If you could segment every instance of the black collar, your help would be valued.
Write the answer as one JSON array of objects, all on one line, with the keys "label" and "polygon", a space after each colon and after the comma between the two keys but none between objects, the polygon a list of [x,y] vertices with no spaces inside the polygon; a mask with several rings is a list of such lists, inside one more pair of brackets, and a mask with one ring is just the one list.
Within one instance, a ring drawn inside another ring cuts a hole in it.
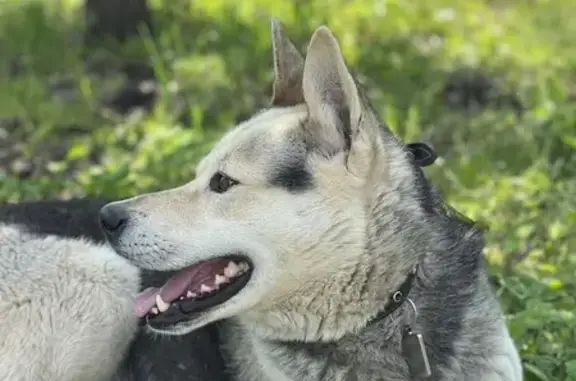
[{"label": "black collar", "polygon": [[390,296],[389,301],[385,308],[376,315],[368,324],[369,325],[381,320],[392,314],[395,311],[408,299],[408,295],[411,289],[417,270],[417,266],[407,277],[400,287]]}]

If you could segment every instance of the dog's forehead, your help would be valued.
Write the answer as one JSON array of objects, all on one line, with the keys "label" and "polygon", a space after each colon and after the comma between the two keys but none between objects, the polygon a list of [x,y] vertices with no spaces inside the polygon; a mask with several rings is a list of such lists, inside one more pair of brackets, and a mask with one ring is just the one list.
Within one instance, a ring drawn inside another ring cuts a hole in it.
[{"label": "dog's forehead", "polygon": [[272,108],[264,110],[231,130],[218,141],[210,152],[198,165],[196,172],[200,173],[209,168],[221,168],[234,163],[251,163],[255,164],[263,162],[271,163],[285,154],[289,155],[294,143],[294,138],[302,121],[307,115],[305,107],[298,106],[290,108]]}]

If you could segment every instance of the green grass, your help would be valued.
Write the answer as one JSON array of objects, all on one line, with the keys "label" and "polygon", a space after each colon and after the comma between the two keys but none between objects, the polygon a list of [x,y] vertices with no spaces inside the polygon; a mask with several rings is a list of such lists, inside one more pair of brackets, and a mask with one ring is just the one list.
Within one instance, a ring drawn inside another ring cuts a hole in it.
[{"label": "green grass", "polygon": [[[279,15],[298,44],[304,47],[314,28],[326,22],[339,37],[348,61],[366,85],[377,109],[398,134],[408,140],[424,139],[433,142],[442,158],[428,172],[460,211],[489,227],[486,252],[511,330],[523,358],[527,380],[576,380],[576,106],[574,99],[576,58],[575,25],[576,3],[570,0],[460,1],[434,0],[355,0],[309,1],[251,0],[152,0],[160,31],[155,43],[145,36],[111,52],[84,50],[77,35],[81,26],[78,1],[19,1],[0,4],[0,120],[19,119],[19,126],[9,132],[11,150],[18,141],[19,156],[45,160],[42,170],[25,180],[0,169],[0,202],[86,195],[121,197],[180,184],[194,176],[194,164],[226,129],[258,107],[265,106],[270,92],[271,64],[269,17]],[[149,57],[162,84],[162,96],[150,114],[135,113],[124,118],[98,106],[122,83],[123,78],[89,76],[81,56],[114,68],[121,60]],[[502,89],[519,97],[527,108],[520,118],[508,107],[466,112],[447,106],[439,95],[449,71],[459,68],[477,69],[502,80]],[[189,105],[190,125],[183,125],[174,116],[180,99],[170,89],[177,80]],[[71,82],[76,95],[66,100],[52,96],[47,86],[55,80]],[[49,150],[67,141],[64,153],[55,158]],[[7,75],[17,58],[20,66],[19,75]],[[96,153],[101,157],[97,163],[89,159]]]}]

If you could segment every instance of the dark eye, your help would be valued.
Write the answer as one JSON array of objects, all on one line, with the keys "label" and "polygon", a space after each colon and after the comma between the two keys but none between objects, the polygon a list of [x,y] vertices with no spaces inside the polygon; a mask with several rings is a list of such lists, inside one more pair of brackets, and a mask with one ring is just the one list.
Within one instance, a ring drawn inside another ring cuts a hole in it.
[{"label": "dark eye", "polygon": [[238,181],[235,180],[224,174],[220,172],[216,172],[210,180],[209,185],[211,191],[218,193],[223,193],[227,191],[232,187],[238,184]]}]

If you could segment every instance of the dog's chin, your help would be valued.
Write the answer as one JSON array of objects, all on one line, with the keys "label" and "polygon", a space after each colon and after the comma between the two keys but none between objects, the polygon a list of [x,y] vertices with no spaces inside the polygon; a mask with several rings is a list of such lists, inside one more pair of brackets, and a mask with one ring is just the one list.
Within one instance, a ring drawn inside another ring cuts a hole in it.
[{"label": "dog's chin", "polygon": [[178,271],[160,288],[148,288],[139,294],[135,308],[135,313],[150,330],[163,334],[180,335],[185,334],[214,320],[213,316],[218,315],[218,311],[226,310],[229,305],[236,304],[243,294],[248,293],[254,270],[253,262],[247,256],[235,254],[205,260],[191,265]]}]

